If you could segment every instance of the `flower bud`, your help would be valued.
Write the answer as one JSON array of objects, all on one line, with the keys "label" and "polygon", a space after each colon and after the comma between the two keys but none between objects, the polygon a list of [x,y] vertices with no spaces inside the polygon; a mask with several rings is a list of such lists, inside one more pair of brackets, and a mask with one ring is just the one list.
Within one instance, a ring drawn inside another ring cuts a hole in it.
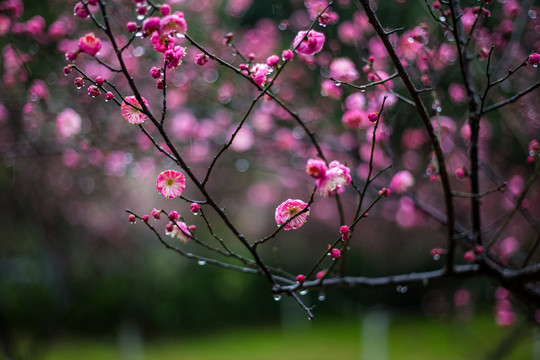
[{"label": "flower bud", "polygon": [[178,217],[178,212],[176,211],[172,211],[170,212],[168,217],[170,221],[174,221],[178,219],[179,215]]}]

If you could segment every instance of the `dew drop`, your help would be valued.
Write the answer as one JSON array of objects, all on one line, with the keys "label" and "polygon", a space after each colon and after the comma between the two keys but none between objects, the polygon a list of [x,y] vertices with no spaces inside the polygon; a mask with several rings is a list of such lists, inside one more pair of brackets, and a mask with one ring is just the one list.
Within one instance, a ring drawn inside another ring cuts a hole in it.
[{"label": "dew drop", "polygon": [[436,106],[436,111],[440,113],[441,111],[442,113],[442,107],[438,106],[437,108]]},{"label": "dew drop", "polygon": [[438,18],[440,19],[439,20],[442,22],[446,21],[446,17],[442,16]]},{"label": "dew drop", "polygon": [[407,292],[408,288],[406,285],[398,285],[396,288],[397,292],[403,294]]},{"label": "dew drop", "polygon": [[438,260],[440,259],[440,254],[435,254],[434,256],[433,254],[433,259],[437,261]]},{"label": "dew drop", "polygon": [[276,294],[275,296],[274,294],[274,300],[276,301],[280,301],[281,299],[281,295]]},{"label": "dew drop", "polygon": [[204,260],[199,260],[198,263],[198,265],[202,266],[206,265],[206,261]]},{"label": "dew drop", "polygon": [[339,87],[343,84],[339,81],[335,81],[335,86],[337,87]]},{"label": "dew drop", "polygon": [[319,23],[319,27],[320,25],[323,29],[324,28],[328,25],[321,23]]},{"label": "dew drop", "polygon": [[195,216],[197,216],[201,213],[197,212],[194,212],[193,215]]},{"label": "dew drop", "polygon": [[366,89],[365,91],[365,88],[361,88],[360,91],[363,93],[365,93]]},{"label": "dew drop", "polygon": [[238,53],[234,52],[233,51],[232,56],[237,56],[237,54]]},{"label": "dew drop", "polygon": [[324,302],[326,298],[325,294],[321,294],[318,296],[318,300],[322,302],[323,300]]},{"label": "dew drop", "polygon": [[407,39],[409,43],[414,43],[414,39],[411,37],[410,37]]},{"label": "dew drop", "polygon": [[134,35],[137,37],[143,38],[141,37],[143,37],[143,33],[142,32],[138,32]]},{"label": "dew drop", "polygon": [[531,10],[528,11],[528,16],[532,19],[536,19],[537,15],[536,11],[531,9]]},{"label": "dew drop", "polygon": [[80,86],[76,86],[76,87],[79,91],[82,87]]},{"label": "dew drop", "polygon": [[144,19],[144,15],[138,15],[137,18],[137,20],[143,20]]},{"label": "dew drop", "polygon": [[538,64],[534,64],[533,67],[536,68],[538,67]]},{"label": "dew drop", "polygon": [[305,289],[299,292],[299,294],[303,296],[307,294],[308,292],[309,291]]},{"label": "dew drop", "polygon": [[105,99],[105,102],[109,102],[109,100]]}]

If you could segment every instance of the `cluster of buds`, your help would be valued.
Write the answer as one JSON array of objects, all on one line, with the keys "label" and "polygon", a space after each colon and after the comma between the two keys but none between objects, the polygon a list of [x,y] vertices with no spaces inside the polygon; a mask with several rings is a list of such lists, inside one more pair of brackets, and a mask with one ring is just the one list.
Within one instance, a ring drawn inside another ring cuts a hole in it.
[{"label": "cluster of buds", "polygon": [[[165,231],[166,235],[179,239],[183,242],[187,242],[191,238],[193,237],[193,233],[197,230],[195,225],[186,225],[182,218],[177,211],[173,210],[167,216],[169,221],[165,227]],[[154,208],[151,212],[152,217],[156,220],[161,219],[161,213],[164,211]],[[128,214],[128,221],[133,224],[136,223],[137,216],[133,214]],[[147,223],[150,219],[150,215],[144,215],[140,218],[144,221],[143,222]],[[191,209],[200,209],[199,205],[194,203]],[[198,205],[195,208],[194,205]]]},{"label": "cluster of buds", "polygon": [[341,235],[343,241],[349,240],[350,236],[350,228],[346,225],[344,225],[340,227],[340,231]]}]

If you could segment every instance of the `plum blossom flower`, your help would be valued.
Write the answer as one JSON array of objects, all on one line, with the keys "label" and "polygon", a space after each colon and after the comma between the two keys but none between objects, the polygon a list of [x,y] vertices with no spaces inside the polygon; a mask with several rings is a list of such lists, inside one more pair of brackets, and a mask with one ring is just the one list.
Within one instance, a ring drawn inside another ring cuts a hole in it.
[{"label": "plum blossom flower", "polygon": [[87,33],[87,34],[80,38],[79,41],[79,46],[80,50],[92,56],[94,56],[98,53],[101,48],[102,44],[100,39],[95,36],[94,33]]},{"label": "plum blossom flower", "polygon": [[150,17],[145,20],[144,21],[142,25],[142,31],[149,35],[158,30],[160,26],[161,18],[157,17],[153,16],[155,17]]},{"label": "plum blossom flower", "polygon": [[529,55],[528,62],[531,65],[535,67],[537,67],[540,62],[540,54],[536,53],[533,53]]},{"label": "plum blossom flower", "polygon": [[293,59],[294,55],[292,51],[288,49],[287,50],[283,50],[282,55],[283,62],[284,61],[289,61]]},{"label": "plum blossom flower", "polygon": [[275,215],[275,219],[278,226],[288,223],[283,227],[284,230],[297,229],[303,225],[306,221],[306,218],[309,214],[309,210],[295,217],[294,219],[287,223],[287,221],[299,213],[307,207],[307,203],[297,199],[288,199],[282,203],[276,208]]},{"label": "plum blossom flower", "polygon": [[332,248],[329,253],[332,258],[335,259],[339,258],[341,255],[341,254],[340,250],[336,248]]},{"label": "plum blossom flower", "polygon": [[174,48],[174,46],[175,38],[161,37],[158,32],[154,32],[151,37],[150,41],[153,46],[154,46],[154,50],[159,52],[164,53],[169,49]]},{"label": "plum blossom flower", "polygon": [[312,158],[313,159],[309,159],[306,165],[306,173],[312,177],[316,179],[318,179],[324,177],[326,173],[327,169],[326,163],[322,159]]},{"label": "plum blossom flower", "polygon": [[352,82],[358,79],[359,75],[358,71],[356,69],[354,63],[350,59],[346,58],[335,58],[330,65],[330,76],[334,79],[341,81],[348,82]]},{"label": "plum blossom flower", "polygon": [[187,31],[187,24],[185,20],[183,12],[175,12],[174,14],[163,17],[159,25],[159,32],[162,37],[166,37],[170,35],[183,34]]},{"label": "plum blossom flower", "polygon": [[167,198],[173,198],[181,196],[181,195],[185,188],[185,176],[181,173],[177,171],[171,170],[167,170],[159,174],[156,183],[156,187],[159,193]]},{"label": "plum blossom flower", "polygon": [[175,224],[174,222],[170,222],[166,227],[166,235],[171,236],[169,237],[180,239],[183,243],[187,242],[192,235],[187,226],[184,222],[179,221]]},{"label": "plum blossom flower", "polygon": [[182,63],[182,59],[185,54],[185,48],[184,48],[180,46],[176,46],[172,49],[168,49],[170,50],[165,51],[165,58],[167,61],[167,68],[176,68]]},{"label": "plum blossom flower", "polygon": [[262,86],[266,80],[269,68],[267,64],[257,63],[251,69],[251,77],[257,85]]},{"label": "plum blossom flower", "polygon": [[342,96],[343,92],[343,90],[339,87],[335,85],[337,84],[333,81],[328,79],[324,80],[321,84],[321,95],[327,97],[334,99],[338,99]]},{"label": "plum blossom flower", "polygon": [[395,174],[392,179],[390,183],[390,187],[391,191],[398,193],[404,193],[414,185],[415,181],[411,173],[407,170],[403,170]]},{"label": "plum blossom flower", "polygon": [[[121,113],[125,120],[132,124],[141,124],[148,117],[144,113],[133,107],[141,108],[140,104],[137,100],[135,96],[128,96],[124,98],[124,102],[121,105]],[[142,97],[144,104],[148,107],[147,101]]]},{"label": "plum blossom flower", "polygon": [[332,161],[329,165],[329,167],[324,176],[316,180],[316,184],[317,188],[320,195],[326,197],[332,195],[336,193],[342,193],[345,186],[350,184],[352,180],[350,173],[350,169],[337,161]]},{"label": "plum blossom flower", "polygon": [[343,114],[342,119],[343,124],[347,127],[351,129],[357,129],[361,127],[363,120],[367,118],[367,116],[365,112],[360,110],[353,109],[348,111]]},{"label": "plum blossom flower", "polygon": [[70,108],[67,108],[58,115],[56,121],[57,131],[60,138],[65,139],[69,138],[79,133],[81,129],[82,120],[79,114],[74,110]]},{"label": "plum blossom flower", "polygon": [[325,36],[321,33],[314,30],[310,30],[308,34],[306,31],[300,31],[295,38],[293,42],[293,47],[297,53],[305,55],[313,55],[321,51],[323,47],[325,40]]}]

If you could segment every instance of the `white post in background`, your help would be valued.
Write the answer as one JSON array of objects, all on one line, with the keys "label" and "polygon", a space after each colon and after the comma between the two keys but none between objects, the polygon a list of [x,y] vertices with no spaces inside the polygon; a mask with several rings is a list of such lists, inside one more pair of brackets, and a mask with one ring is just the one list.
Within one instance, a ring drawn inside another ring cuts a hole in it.
[{"label": "white post in background", "polygon": [[540,328],[539,326],[535,326],[534,328],[533,326],[532,341],[532,355],[531,359],[540,359]]},{"label": "white post in background", "polygon": [[144,360],[143,347],[143,340],[139,329],[135,323],[129,322],[125,322],[120,326],[118,337],[120,356],[119,358],[122,360]]},{"label": "white post in background", "polygon": [[388,336],[390,320],[390,316],[386,311],[380,310],[374,310],[364,315],[362,323],[361,340],[361,360],[388,360]]}]

